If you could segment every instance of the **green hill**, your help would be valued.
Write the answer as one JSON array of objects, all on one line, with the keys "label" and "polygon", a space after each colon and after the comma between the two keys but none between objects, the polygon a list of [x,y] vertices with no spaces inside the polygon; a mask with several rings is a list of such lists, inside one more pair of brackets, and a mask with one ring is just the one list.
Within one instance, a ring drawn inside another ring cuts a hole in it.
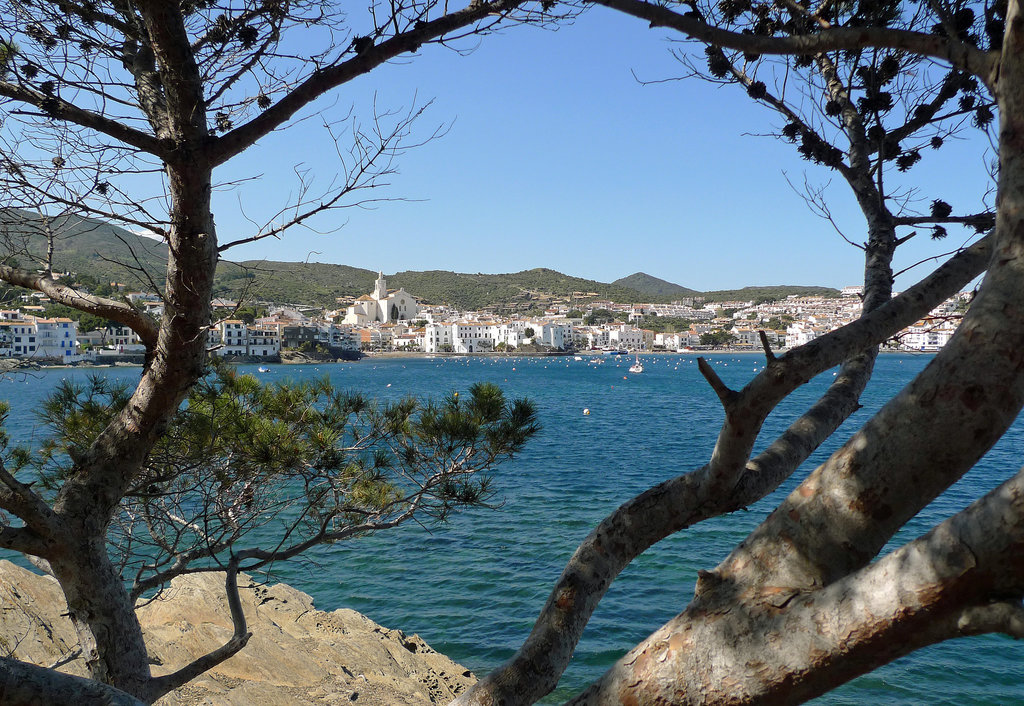
[{"label": "green hill", "polygon": [[756,302],[771,301],[783,299],[791,295],[806,296],[839,297],[840,291],[834,288],[815,286],[794,286],[780,285],[776,286],[745,287],[740,289],[706,292],[701,295],[707,302],[722,301],[752,301]]},{"label": "green hill", "polygon": [[[496,274],[471,274],[437,270],[400,272],[386,277],[390,287],[402,287],[427,303],[445,304],[461,309],[477,310],[489,307],[524,310],[542,308],[556,301],[581,306],[594,299],[623,303],[664,302],[690,297],[711,301],[780,299],[791,294],[835,296],[838,290],[820,287],[757,287],[702,293],[639,272],[609,284],[572,276],[542,267],[514,273]],[[54,270],[73,272],[82,280],[97,283],[119,282],[131,289],[150,290],[163,280],[167,257],[166,244],[95,219],[72,217],[44,220],[40,215],[14,209],[1,209],[0,218],[1,247],[23,267],[36,270],[46,250],[46,231],[55,234]],[[214,295],[235,300],[334,306],[338,297],[354,297],[371,292],[377,273],[367,269],[325,263],[265,261],[221,262],[218,266],[214,288]]]},{"label": "green hill", "polygon": [[52,233],[55,239],[53,270],[87,275],[101,282],[121,282],[133,289],[148,288],[148,279],[153,276],[158,281],[162,280],[166,268],[167,248],[163,242],[150,238],[143,237],[119,227],[95,219],[73,216],[45,219],[37,214],[17,209],[0,209],[0,236],[3,240],[2,251],[4,255],[10,254],[24,269],[36,269],[41,267],[46,249],[46,233]]},{"label": "green hill", "polygon": [[239,263],[222,262],[218,264],[213,293],[220,297],[238,300],[329,306],[335,305],[337,297],[359,296],[372,290],[377,273],[370,270],[341,265],[320,263],[264,261],[247,261]]},{"label": "green hill", "polygon": [[638,272],[614,281],[613,285],[629,288],[654,297],[672,297],[679,299],[702,296],[700,292],[657,278],[642,272]]}]

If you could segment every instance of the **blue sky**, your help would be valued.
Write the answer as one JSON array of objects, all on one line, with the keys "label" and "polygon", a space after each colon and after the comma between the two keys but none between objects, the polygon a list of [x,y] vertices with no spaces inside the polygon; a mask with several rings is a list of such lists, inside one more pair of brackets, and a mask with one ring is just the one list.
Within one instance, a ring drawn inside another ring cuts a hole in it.
[{"label": "blue sky", "polygon": [[[403,155],[387,186],[371,196],[386,199],[373,207],[333,211],[317,218],[313,230],[294,229],[282,238],[230,250],[227,258],[330,262],[386,271],[441,269],[463,272],[513,272],[540,266],[605,282],[640,271],[698,290],[781,284],[840,286],[860,283],[862,266],[861,252],[842,240],[829,223],[812,214],[787,182],[825,185],[836,223],[854,240],[863,240],[863,221],[844,182],[828,170],[801,160],[792,145],[758,136],[780,121],[736,89],[692,80],[643,85],[636,79],[656,80],[680,75],[682,69],[669,54],[669,33],[596,7],[570,26],[552,32],[524,26],[484,38],[468,57],[432,45],[415,58],[399,61],[357,81],[318,106],[337,118],[352,110],[365,121],[373,116],[372,106],[400,109],[416,101],[434,101],[417,125],[416,136],[427,137],[438,124],[450,125],[445,135]],[[221,241],[252,234],[245,216],[259,221],[287,204],[298,185],[291,166],[299,161],[324,185],[338,172],[337,156],[315,118],[270,136],[217,174],[223,180],[263,173],[265,178],[219,194],[215,210]],[[950,144],[911,171],[924,205],[939,195],[959,210],[980,210],[987,184],[983,141],[977,137]],[[948,240],[934,244],[924,232],[901,249],[897,270],[961,244],[966,236],[952,228]],[[902,289],[918,279],[913,273],[896,281]]]}]

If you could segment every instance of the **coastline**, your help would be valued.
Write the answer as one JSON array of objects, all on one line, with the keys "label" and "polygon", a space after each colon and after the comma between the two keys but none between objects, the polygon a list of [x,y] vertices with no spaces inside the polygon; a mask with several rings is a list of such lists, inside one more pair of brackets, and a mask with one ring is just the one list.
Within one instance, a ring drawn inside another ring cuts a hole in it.
[{"label": "coastline", "polygon": [[[265,361],[265,365],[284,366],[314,364],[318,365],[358,363],[362,360],[458,358],[480,358],[573,357],[577,356],[596,358],[610,357],[602,351],[588,351],[521,352],[428,353],[420,351],[398,351],[368,352],[358,359],[334,359],[316,360],[311,358],[282,360],[275,362]],[[0,374],[22,372],[39,369],[96,369],[119,368],[142,368],[142,363],[119,362],[109,363],[80,363],[72,364],[56,363],[50,364],[43,361],[32,361],[3,370]],[[711,348],[683,352],[673,351],[636,351],[621,355],[627,358],[637,356],[689,355],[693,356],[751,354],[763,356],[765,351],[757,349]],[[879,354],[920,355],[933,355],[936,351],[882,350]],[[256,361],[229,361],[234,365],[257,365]],[[783,355],[790,349],[774,349],[774,355]]]}]

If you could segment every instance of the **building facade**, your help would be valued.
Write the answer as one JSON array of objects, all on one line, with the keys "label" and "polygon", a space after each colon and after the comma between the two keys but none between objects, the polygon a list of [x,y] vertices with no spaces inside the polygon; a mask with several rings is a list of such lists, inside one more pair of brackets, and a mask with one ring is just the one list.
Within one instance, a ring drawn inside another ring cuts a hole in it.
[{"label": "building facade", "polygon": [[380,271],[373,292],[358,298],[353,305],[349,306],[342,323],[354,326],[363,326],[374,323],[392,323],[396,321],[413,319],[419,313],[419,306],[413,297],[402,288],[391,290],[387,289],[386,280]]}]

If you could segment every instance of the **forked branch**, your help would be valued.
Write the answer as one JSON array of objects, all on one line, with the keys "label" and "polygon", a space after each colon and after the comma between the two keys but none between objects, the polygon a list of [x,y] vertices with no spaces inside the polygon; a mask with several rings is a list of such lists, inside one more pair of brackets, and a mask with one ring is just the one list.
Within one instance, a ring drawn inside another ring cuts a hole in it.
[{"label": "forked branch", "polygon": [[777,359],[738,394],[737,408],[745,407],[742,416],[749,421],[742,429],[725,422],[711,463],[699,469],[664,482],[631,499],[605,518],[578,547],[548,598],[528,638],[518,652],[455,701],[459,706],[496,703],[533,703],[553,689],[569,661],[587,622],[615,578],[631,561],[659,541],[686,527],[754,502],[777,488],[799,463],[857,407],[857,399],[870,369],[870,359],[852,359],[822,400],[750,466],[746,462],[761,424],[776,404],[803,382],[850,357],[848,351],[869,349],[928,312],[984,270],[989,260],[991,235],[939,267],[932,275],[880,308]]},{"label": "forked branch", "polygon": [[188,682],[220,664],[243,649],[253,634],[247,630],[247,624],[237,585],[238,563],[237,557],[232,557],[226,568],[225,589],[233,626],[233,634],[225,644],[170,674],[155,678],[150,681],[147,700],[151,702]]}]

